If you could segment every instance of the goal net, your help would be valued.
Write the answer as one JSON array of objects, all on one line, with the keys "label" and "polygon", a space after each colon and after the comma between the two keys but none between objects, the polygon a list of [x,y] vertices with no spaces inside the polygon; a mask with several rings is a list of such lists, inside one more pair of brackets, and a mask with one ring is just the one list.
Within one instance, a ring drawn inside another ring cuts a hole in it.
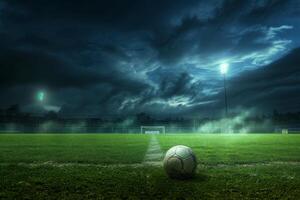
[{"label": "goal net", "polygon": [[282,129],[281,132],[283,134],[288,134],[289,132],[289,130],[287,129]]},{"label": "goal net", "polygon": [[144,134],[165,134],[165,126],[141,126],[141,133]]}]

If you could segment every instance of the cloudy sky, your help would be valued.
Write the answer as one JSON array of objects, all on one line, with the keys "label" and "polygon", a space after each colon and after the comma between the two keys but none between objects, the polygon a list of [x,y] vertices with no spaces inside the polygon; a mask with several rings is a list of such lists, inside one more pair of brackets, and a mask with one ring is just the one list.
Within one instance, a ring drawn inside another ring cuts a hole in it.
[{"label": "cloudy sky", "polygon": [[[133,115],[140,112],[144,112],[157,116],[211,116],[221,114],[224,110],[223,78],[219,70],[220,63],[228,63],[230,67],[227,76],[229,109],[233,110],[237,108],[254,108],[262,112],[270,112],[274,109],[284,112],[300,111],[300,1],[296,0],[186,0],[113,0],[106,1],[92,0],[87,1],[39,0],[0,0],[0,87],[1,91],[0,108],[5,108],[12,104],[19,104],[24,111],[35,112],[54,110],[65,116],[104,116]],[[38,92],[44,92],[46,98],[40,103],[36,97]]]}]

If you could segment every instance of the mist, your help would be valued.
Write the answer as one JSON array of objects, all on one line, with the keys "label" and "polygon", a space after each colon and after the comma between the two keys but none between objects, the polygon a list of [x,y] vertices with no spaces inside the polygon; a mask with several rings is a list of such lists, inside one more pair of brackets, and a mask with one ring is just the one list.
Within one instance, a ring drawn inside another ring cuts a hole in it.
[{"label": "mist", "polygon": [[254,117],[256,112],[255,109],[238,109],[238,110],[234,116],[228,117],[223,117],[219,119],[209,121],[201,125],[197,128],[197,132],[202,133],[244,133],[263,132],[267,132],[274,129],[274,125],[272,121],[269,119],[259,119],[253,120]]}]

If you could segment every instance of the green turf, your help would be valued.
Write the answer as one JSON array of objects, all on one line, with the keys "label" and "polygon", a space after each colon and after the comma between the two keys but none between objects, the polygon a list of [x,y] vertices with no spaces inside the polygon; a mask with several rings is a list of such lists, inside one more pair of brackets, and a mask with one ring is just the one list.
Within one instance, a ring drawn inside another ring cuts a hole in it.
[{"label": "green turf", "polygon": [[24,162],[28,163],[35,162],[51,161],[56,162],[101,163],[134,163],[141,162],[143,159],[148,146],[149,135],[139,135],[119,134],[117,135],[103,134],[34,134],[5,134],[0,136],[0,161],[6,163],[15,163]]},{"label": "green turf", "polygon": [[258,162],[281,161],[300,161],[300,135],[261,134],[220,134],[216,135],[212,134],[207,134],[203,135],[174,135],[158,136],[161,146],[164,151],[173,146],[179,144],[187,145],[193,149],[199,158],[201,163],[209,164],[222,163],[249,163]]},{"label": "green turf", "polygon": [[[192,147],[200,162],[197,172],[197,176],[191,180],[182,181],[168,179],[161,167],[157,166],[135,165],[131,163],[142,163],[147,148],[150,136],[144,135],[0,135],[0,199],[122,199],[126,198],[133,199],[300,199],[300,135],[208,135],[156,135],[163,151],[176,144],[182,144]],[[33,163],[50,162],[49,164],[29,165]],[[56,165],[51,163],[63,163],[63,165]]]}]

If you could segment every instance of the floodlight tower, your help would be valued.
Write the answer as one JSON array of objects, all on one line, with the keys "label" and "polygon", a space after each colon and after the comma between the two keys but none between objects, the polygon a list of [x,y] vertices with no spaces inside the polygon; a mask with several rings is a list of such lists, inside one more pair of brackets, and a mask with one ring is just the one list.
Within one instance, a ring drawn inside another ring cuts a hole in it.
[{"label": "floodlight tower", "polygon": [[226,75],[228,71],[229,64],[227,63],[223,63],[221,64],[220,65],[220,71],[223,76],[224,84],[224,91],[225,107],[225,112],[227,118],[228,115],[228,110],[227,95],[226,80]]}]

